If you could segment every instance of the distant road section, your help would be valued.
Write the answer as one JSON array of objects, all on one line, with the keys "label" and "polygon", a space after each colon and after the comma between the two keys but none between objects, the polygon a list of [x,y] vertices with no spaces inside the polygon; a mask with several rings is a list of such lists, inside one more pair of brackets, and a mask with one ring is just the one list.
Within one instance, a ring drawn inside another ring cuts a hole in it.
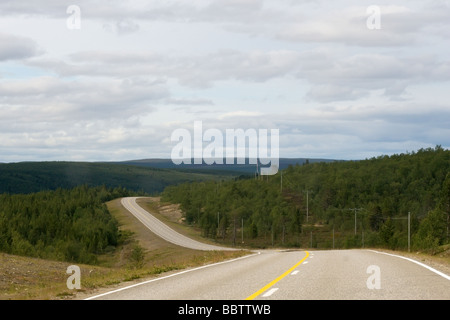
[{"label": "distant road section", "polygon": [[121,200],[121,204],[129,211],[151,231],[160,237],[167,241],[180,246],[196,250],[208,251],[215,250],[235,250],[237,249],[206,244],[189,238],[179,233],[172,229],[155,217],[150,213],[139,206],[136,202],[137,197],[126,197]]}]

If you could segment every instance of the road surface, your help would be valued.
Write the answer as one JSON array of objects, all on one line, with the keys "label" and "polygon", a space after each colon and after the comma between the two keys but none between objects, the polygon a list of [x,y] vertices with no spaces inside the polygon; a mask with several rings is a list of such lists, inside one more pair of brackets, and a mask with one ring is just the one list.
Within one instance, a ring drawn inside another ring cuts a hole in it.
[{"label": "road surface", "polygon": [[88,299],[111,299],[126,300],[130,299],[187,300],[264,300],[268,299],[287,300],[300,300],[313,299],[318,300],[391,299],[429,299],[450,300],[450,276],[436,272],[416,263],[399,257],[368,250],[293,251],[276,251],[266,250],[251,255],[228,261],[171,274],[100,294]]},{"label": "road surface", "polygon": [[160,237],[171,243],[184,247],[197,250],[201,250],[205,251],[212,250],[237,250],[235,249],[226,247],[218,246],[207,244],[194,240],[183,235],[175,231],[138,205],[136,202],[137,197],[127,197],[121,199],[121,204],[129,211],[151,231]]},{"label": "road surface", "polygon": [[[263,250],[240,258],[164,275],[159,277],[92,296],[88,299],[136,300],[140,299],[175,300],[258,300],[272,299],[285,300],[303,300],[312,299],[316,300],[393,299],[417,299],[450,300],[450,276],[411,259],[372,250],[348,250],[309,251],[299,250]],[[208,245],[190,239],[174,231],[136,204],[136,198],[124,198],[121,203],[153,232],[166,240],[181,246],[199,250],[230,250],[230,248]]]}]

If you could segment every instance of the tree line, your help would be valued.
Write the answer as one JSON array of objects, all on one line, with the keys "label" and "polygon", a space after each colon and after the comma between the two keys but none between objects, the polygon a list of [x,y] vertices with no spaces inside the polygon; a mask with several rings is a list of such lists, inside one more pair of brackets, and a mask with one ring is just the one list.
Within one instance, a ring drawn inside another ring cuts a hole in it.
[{"label": "tree line", "polygon": [[118,223],[108,210],[105,204],[109,200],[130,195],[129,191],[123,188],[91,187],[83,185],[70,189],[59,189],[52,191],[45,191],[29,194],[11,194],[5,193],[0,195],[0,251],[7,253],[42,258],[83,263],[96,263],[98,254],[104,253],[109,248],[115,248],[119,236]]},{"label": "tree line", "polygon": [[[229,181],[189,183],[167,187],[162,194],[162,200],[180,204],[186,222],[200,228],[205,236],[221,241],[236,244],[243,240],[248,244],[260,246],[280,245],[284,246],[347,247],[371,246],[393,248],[407,248],[409,240],[412,247],[418,249],[432,249],[449,242],[450,188],[450,151],[438,146],[434,148],[421,149],[416,152],[398,154],[357,161],[343,161],[328,163],[317,163],[291,166],[273,176],[257,177]],[[408,240],[408,229],[411,236]]]}]

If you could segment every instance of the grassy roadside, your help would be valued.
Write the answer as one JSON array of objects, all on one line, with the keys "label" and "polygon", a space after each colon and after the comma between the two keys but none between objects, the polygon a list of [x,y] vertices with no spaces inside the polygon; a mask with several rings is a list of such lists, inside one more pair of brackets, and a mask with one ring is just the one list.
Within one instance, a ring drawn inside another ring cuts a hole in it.
[{"label": "grassy roadside", "polygon": [[116,250],[104,254],[99,257],[99,266],[76,264],[80,267],[81,275],[81,289],[68,290],[66,282],[70,275],[66,273],[67,268],[74,263],[47,260],[0,253],[0,300],[43,300],[66,299],[81,299],[100,292],[126,285],[164,273],[221,261],[245,255],[247,251],[197,251],[179,247],[165,241],[150,232],[133,216],[120,205],[120,198],[107,203],[108,209],[118,219],[120,226],[121,238]]}]

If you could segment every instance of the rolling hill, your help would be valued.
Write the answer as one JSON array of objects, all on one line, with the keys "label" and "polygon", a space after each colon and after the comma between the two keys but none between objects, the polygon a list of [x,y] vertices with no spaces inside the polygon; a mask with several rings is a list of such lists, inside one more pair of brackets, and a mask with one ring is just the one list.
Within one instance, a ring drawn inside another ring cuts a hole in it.
[{"label": "rolling hill", "polygon": [[[132,160],[120,162],[68,162],[64,161],[0,163],[0,193],[29,193],[60,188],[66,189],[85,184],[89,186],[123,187],[129,190],[155,194],[163,191],[166,186],[187,182],[211,180],[220,180],[234,178],[244,175],[254,175],[256,171],[256,166],[247,164],[243,165],[236,164],[230,165],[208,165],[204,163],[200,165],[176,165],[169,159],[146,159],[142,160]],[[298,159],[280,159],[280,168],[284,169],[291,165],[302,164],[306,162],[328,162],[334,160],[310,159]]]},{"label": "rolling hill", "polygon": [[192,172],[173,169],[164,169],[123,164],[80,162],[21,162],[17,163],[0,164],[0,193],[31,193],[46,190],[54,190],[58,188],[68,189],[80,185],[96,186],[103,185],[110,187],[122,187],[134,191],[141,191],[150,194],[160,193],[167,186],[183,182],[222,179],[227,179],[236,175],[236,173],[210,172]]}]

